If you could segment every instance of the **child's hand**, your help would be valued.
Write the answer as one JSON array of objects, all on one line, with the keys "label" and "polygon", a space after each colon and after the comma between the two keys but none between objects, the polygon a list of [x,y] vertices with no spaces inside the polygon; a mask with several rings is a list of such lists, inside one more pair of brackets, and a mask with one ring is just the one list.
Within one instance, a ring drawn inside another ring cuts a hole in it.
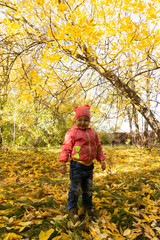
[{"label": "child's hand", "polygon": [[66,170],[66,165],[61,165],[60,168],[60,172],[63,174],[65,174],[67,169]]},{"label": "child's hand", "polygon": [[104,161],[100,163],[101,165],[102,170],[104,171],[106,169],[106,165]]}]

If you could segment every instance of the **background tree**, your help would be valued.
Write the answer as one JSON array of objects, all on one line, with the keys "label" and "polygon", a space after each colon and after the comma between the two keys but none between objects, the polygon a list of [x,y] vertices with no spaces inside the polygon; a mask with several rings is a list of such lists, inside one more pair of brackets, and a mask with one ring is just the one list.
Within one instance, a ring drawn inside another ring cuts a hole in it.
[{"label": "background tree", "polygon": [[2,148],[3,140],[3,110],[8,98],[9,91],[11,91],[10,85],[10,78],[11,64],[13,59],[12,52],[11,54],[12,50],[13,47],[11,39],[1,33],[0,36],[0,148]]}]

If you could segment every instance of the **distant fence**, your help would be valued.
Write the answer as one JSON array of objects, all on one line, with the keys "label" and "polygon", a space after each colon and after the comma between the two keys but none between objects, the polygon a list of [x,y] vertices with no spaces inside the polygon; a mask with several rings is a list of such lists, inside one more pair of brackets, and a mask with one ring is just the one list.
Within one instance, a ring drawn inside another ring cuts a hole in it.
[{"label": "distant fence", "polygon": [[153,131],[149,131],[145,132],[133,133],[119,132],[112,133],[110,134],[111,144],[114,145],[120,145],[122,144],[135,145],[148,146],[146,145],[153,144],[155,141],[155,135]]}]

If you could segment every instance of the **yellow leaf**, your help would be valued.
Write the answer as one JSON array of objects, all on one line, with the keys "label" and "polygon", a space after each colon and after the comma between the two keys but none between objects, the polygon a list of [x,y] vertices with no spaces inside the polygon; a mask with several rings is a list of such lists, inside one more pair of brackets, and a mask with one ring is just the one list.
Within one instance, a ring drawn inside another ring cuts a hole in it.
[{"label": "yellow leaf", "polygon": [[43,6],[45,1],[43,0],[36,0],[37,4],[41,6]]},{"label": "yellow leaf", "polygon": [[67,225],[69,229],[70,228],[73,228],[74,227],[74,223],[72,221],[68,221]]},{"label": "yellow leaf", "polygon": [[151,222],[151,221],[146,214],[141,214],[147,222]]},{"label": "yellow leaf", "polygon": [[138,109],[139,111],[140,107],[139,106],[135,106],[137,110]]},{"label": "yellow leaf", "polygon": [[123,236],[127,236],[131,234],[131,230],[130,229],[126,229],[123,234]]},{"label": "yellow leaf", "polygon": [[10,233],[3,239],[6,240],[17,240],[22,239],[22,236],[18,235],[14,233]]},{"label": "yellow leaf", "polygon": [[62,236],[57,236],[52,239],[53,240],[57,240],[62,239]]},{"label": "yellow leaf", "polygon": [[58,209],[54,209],[48,208],[49,212],[52,213],[59,214],[59,210]]},{"label": "yellow leaf", "polygon": [[108,239],[108,235],[109,236],[107,232],[105,232],[100,235],[100,239]]},{"label": "yellow leaf", "polygon": [[64,219],[69,215],[65,214],[67,215],[62,216],[64,215],[58,215],[52,219],[55,221],[59,221]]},{"label": "yellow leaf", "polygon": [[100,236],[101,233],[98,225],[93,225],[95,226],[91,226],[90,225],[89,230],[93,237],[94,237]]},{"label": "yellow leaf", "polygon": [[27,227],[32,224],[33,224],[33,221],[28,221],[26,222],[21,222],[18,224],[24,227]]},{"label": "yellow leaf", "polygon": [[127,239],[118,233],[113,233],[114,239],[119,240],[124,240]]},{"label": "yellow leaf", "polygon": [[23,93],[21,97],[19,98],[22,100],[27,100],[27,102],[29,102],[34,98],[32,96],[27,93]]},{"label": "yellow leaf", "polygon": [[151,227],[148,225],[146,224],[143,226],[145,230],[145,233],[151,235],[153,238],[155,235],[155,234]]},{"label": "yellow leaf", "polygon": [[57,7],[57,8],[59,12],[63,12],[67,10],[68,8],[67,4],[60,3]]},{"label": "yellow leaf", "polygon": [[121,113],[120,112],[121,117],[125,118],[125,115]]},{"label": "yellow leaf", "polygon": [[160,234],[160,227],[155,227],[155,228]]},{"label": "yellow leaf", "polygon": [[27,227],[20,227],[19,230],[19,232],[21,232]]},{"label": "yellow leaf", "polygon": [[90,237],[87,232],[81,231],[80,232],[83,237],[85,237],[85,239],[90,239]]},{"label": "yellow leaf", "polygon": [[[62,234],[60,237],[60,240],[72,240],[73,239],[71,235],[72,234],[64,234],[66,233]],[[55,239],[57,238],[52,238]]]},{"label": "yellow leaf", "polygon": [[119,211],[117,207],[116,209],[115,207],[113,215],[114,214],[115,216],[118,212]]},{"label": "yellow leaf", "polygon": [[135,238],[138,237],[140,234],[141,236],[141,232],[139,233],[131,233],[131,235],[129,236],[131,240],[137,239]]},{"label": "yellow leaf", "polygon": [[49,229],[49,230],[45,232],[43,231],[40,232],[39,236],[39,240],[48,240],[51,235],[54,231],[54,229]]}]

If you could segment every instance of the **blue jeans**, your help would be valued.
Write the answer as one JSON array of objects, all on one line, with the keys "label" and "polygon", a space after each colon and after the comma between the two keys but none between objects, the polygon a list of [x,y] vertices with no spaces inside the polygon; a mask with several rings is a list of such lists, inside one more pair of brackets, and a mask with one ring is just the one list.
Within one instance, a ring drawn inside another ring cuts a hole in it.
[{"label": "blue jeans", "polygon": [[74,208],[77,208],[78,197],[80,193],[81,188],[82,190],[82,204],[85,208],[90,209],[92,208],[92,201],[93,181],[93,171],[94,165],[86,166],[82,164],[72,160],[70,162],[70,190],[68,195],[67,210],[70,210]]}]

